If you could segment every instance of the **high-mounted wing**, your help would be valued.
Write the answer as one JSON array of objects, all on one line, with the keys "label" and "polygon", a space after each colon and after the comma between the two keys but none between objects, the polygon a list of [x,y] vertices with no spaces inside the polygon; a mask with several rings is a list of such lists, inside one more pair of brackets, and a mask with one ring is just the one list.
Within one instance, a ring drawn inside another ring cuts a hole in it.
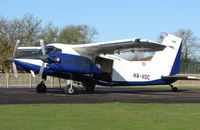
[{"label": "high-mounted wing", "polygon": [[80,53],[93,54],[113,54],[117,52],[121,52],[130,51],[134,52],[135,51],[142,51],[146,52],[157,51],[162,51],[166,46],[154,41],[147,40],[143,39],[137,39],[133,38],[135,39],[129,39],[113,41],[103,42],[94,43],[78,45],[74,45],[72,46],[73,48],[74,49]]}]

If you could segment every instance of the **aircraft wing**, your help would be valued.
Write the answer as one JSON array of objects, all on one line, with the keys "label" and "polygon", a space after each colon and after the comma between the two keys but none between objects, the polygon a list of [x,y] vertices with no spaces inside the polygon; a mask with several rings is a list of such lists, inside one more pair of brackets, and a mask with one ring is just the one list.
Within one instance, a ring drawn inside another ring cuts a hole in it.
[{"label": "aircraft wing", "polygon": [[41,49],[41,47],[18,47],[17,51],[23,52],[26,53],[31,53],[36,51],[37,50]]},{"label": "aircraft wing", "polygon": [[162,51],[166,46],[154,41],[147,40],[143,39],[137,39],[133,38],[135,39],[129,39],[113,41],[104,42],[100,42],[87,44],[77,45],[73,45],[73,49],[80,53],[93,54],[113,54],[119,52],[123,52],[132,51],[130,52],[139,51],[149,52],[154,51]]}]

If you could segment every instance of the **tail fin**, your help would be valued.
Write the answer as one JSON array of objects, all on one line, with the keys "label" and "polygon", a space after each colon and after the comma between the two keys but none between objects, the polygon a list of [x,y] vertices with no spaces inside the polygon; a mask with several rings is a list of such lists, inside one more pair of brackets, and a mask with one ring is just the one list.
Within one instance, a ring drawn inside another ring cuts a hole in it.
[{"label": "tail fin", "polygon": [[162,43],[164,45],[166,45],[166,47],[163,51],[157,52],[156,52],[151,61],[157,68],[158,71],[158,68],[160,72],[163,76],[174,75],[180,72],[181,55],[182,39],[171,34],[167,34],[165,38]]}]

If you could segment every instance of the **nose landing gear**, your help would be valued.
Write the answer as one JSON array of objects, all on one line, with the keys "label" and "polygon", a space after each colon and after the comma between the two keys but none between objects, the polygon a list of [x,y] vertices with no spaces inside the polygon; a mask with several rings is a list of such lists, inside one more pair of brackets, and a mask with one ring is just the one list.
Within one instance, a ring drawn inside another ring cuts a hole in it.
[{"label": "nose landing gear", "polygon": [[71,84],[69,84],[65,87],[64,91],[66,95],[71,95],[75,94],[75,87]]}]

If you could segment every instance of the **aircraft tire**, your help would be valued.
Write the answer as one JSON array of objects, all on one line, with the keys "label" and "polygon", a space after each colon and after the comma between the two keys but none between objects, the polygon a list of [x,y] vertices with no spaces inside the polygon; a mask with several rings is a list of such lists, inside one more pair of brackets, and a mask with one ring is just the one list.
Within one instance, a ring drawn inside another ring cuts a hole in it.
[{"label": "aircraft tire", "polygon": [[94,84],[87,84],[85,85],[86,91],[86,92],[90,93],[94,92],[95,86]]},{"label": "aircraft tire", "polygon": [[177,92],[178,90],[178,88],[177,87],[173,87],[172,90],[173,92]]},{"label": "aircraft tire", "polygon": [[70,85],[67,85],[64,90],[65,94],[67,95],[71,95],[75,94],[75,88],[76,87],[72,86],[72,89]]},{"label": "aircraft tire", "polygon": [[37,93],[45,93],[47,88],[46,87],[46,86],[43,82],[43,80],[41,83],[37,85],[36,89]]}]

